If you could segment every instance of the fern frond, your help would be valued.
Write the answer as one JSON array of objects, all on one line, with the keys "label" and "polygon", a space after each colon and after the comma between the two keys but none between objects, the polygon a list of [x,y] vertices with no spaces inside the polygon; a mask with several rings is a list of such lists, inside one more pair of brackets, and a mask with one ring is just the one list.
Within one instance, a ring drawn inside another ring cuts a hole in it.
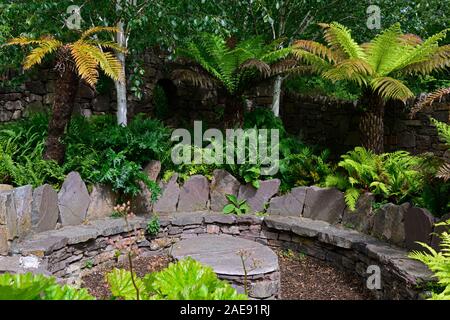
[{"label": "fern frond", "polygon": [[421,110],[426,106],[431,106],[436,100],[440,100],[441,99],[446,95],[450,95],[450,88],[441,88],[430,94],[420,101],[415,105],[411,112],[412,116],[414,116],[417,112]]},{"label": "fern frond", "polygon": [[357,202],[360,196],[360,190],[356,188],[350,188],[346,190],[344,196],[346,205],[348,206],[351,211],[355,211]]},{"label": "fern frond", "polygon": [[99,62],[89,54],[85,49],[84,45],[69,45],[73,59],[74,59],[77,69],[78,75],[87,82],[90,86],[94,87],[98,80],[99,73],[97,69]]},{"label": "fern frond", "polygon": [[436,174],[436,177],[443,180],[444,182],[448,182],[446,181],[450,180],[450,163],[444,163],[438,170]]},{"label": "fern frond", "polygon": [[435,51],[421,61],[413,63],[407,66],[403,69],[401,71],[402,74],[409,75],[419,74],[426,75],[431,73],[435,71],[443,70],[450,66],[450,45],[447,45],[436,48]]},{"label": "fern frond", "polygon": [[433,118],[430,118],[430,120],[435,127],[437,128],[438,132],[440,138],[445,141],[446,144],[450,146],[450,125],[447,124],[443,122],[441,122]]},{"label": "fern frond", "polygon": [[114,80],[123,82],[125,77],[123,73],[122,66],[121,62],[110,52],[106,52],[102,51],[99,47],[86,44],[81,42],[78,42],[73,45],[83,51],[94,59],[105,73],[109,77]]},{"label": "fern frond", "polygon": [[398,57],[400,47],[402,44],[399,40],[402,34],[400,25],[401,24],[397,23],[382,32],[371,41],[367,46],[365,50],[368,57],[368,61],[376,72],[380,74],[384,74],[384,71],[391,69],[393,67],[392,65]]},{"label": "fern frond", "polygon": [[215,81],[209,76],[195,71],[190,69],[177,69],[172,72],[172,77],[178,82],[189,82],[190,84],[204,88],[211,88],[215,85]]},{"label": "fern frond", "polygon": [[332,22],[331,24],[319,24],[324,30],[324,37],[329,46],[334,49],[338,51],[344,52],[348,58],[355,58],[364,59],[366,56],[363,50],[352,38],[350,29],[336,22]]},{"label": "fern frond", "polygon": [[93,35],[94,34],[102,32],[118,33],[119,31],[120,30],[116,27],[112,27],[96,26],[97,27],[93,27],[83,32],[81,36],[80,35],[80,40],[84,40]]},{"label": "fern frond", "polygon": [[408,99],[414,97],[413,92],[400,80],[389,77],[379,77],[373,79],[370,84],[373,90],[378,93],[381,97],[387,100],[391,99],[400,100],[404,102]]},{"label": "fern frond", "polygon": [[341,61],[343,58],[338,55],[337,52],[317,42],[308,40],[298,40],[292,45],[293,49],[301,49],[309,52],[322,58],[322,59],[326,59],[329,62],[337,63]]},{"label": "fern frond", "polygon": [[50,40],[42,41],[38,47],[34,49],[27,55],[23,64],[24,69],[26,70],[31,68],[31,67],[35,65],[40,64],[45,56],[54,52],[60,47],[63,45],[60,41],[52,39],[48,39]]},{"label": "fern frond", "polygon": [[271,71],[271,69],[269,65],[263,61],[258,59],[253,58],[246,61],[242,64],[240,66],[240,70],[251,69],[255,69],[265,77],[270,75]]},{"label": "fern frond", "polygon": [[344,80],[356,82],[361,86],[367,84],[368,78],[370,76],[374,73],[369,63],[361,59],[347,59],[336,65],[332,68],[324,72],[323,75],[325,78],[330,80],[334,82]]}]

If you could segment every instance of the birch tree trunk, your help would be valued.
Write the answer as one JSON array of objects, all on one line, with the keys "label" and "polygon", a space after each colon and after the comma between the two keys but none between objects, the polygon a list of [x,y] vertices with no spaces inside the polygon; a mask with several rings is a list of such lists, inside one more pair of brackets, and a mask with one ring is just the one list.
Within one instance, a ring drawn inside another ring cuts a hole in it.
[{"label": "birch tree trunk", "polygon": [[[117,108],[117,119],[118,125],[125,126],[127,125],[127,96],[126,77],[124,81],[115,81],[116,92]],[[124,30],[124,26],[123,22],[119,22],[117,25],[119,32],[117,33],[116,40],[119,45],[126,48],[127,46],[126,36]],[[116,53],[118,59],[122,65],[123,74],[125,75],[126,63],[125,58],[125,54],[120,52]]]},{"label": "birch tree trunk", "polygon": [[272,105],[271,107],[272,111],[276,117],[279,117],[280,103],[281,94],[282,80],[283,82],[282,76],[277,76],[274,83],[273,94],[273,98]]}]

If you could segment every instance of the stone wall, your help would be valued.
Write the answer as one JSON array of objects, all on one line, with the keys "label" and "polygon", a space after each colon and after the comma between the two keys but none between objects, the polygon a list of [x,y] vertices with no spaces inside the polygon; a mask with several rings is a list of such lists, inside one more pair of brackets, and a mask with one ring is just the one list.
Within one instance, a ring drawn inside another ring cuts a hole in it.
[{"label": "stone wall", "polygon": [[[327,262],[341,269],[355,274],[364,284],[369,276],[367,266],[379,266],[381,273],[381,288],[373,291],[374,296],[380,299],[421,299],[422,286],[431,280],[431,274],[424,265],[407,257],[407,252],[357,232],[333,226],[328,223],[305,218],[276,216],[262,218],[254,215],[236,216],[205,212],[187,213],[160,214],[161,229],[159,235],[136,239],[143,255],[170,254],[172,245],[183,239],[210,234],[225,234],[258,242],[276,249],[291,249]],[[91,268],[101,266],[114,264],[116,260],[115,247],[110,243],[124,241],[136,237],[137,233],[145,229],[147,221],[145,217],[136,217],[129,220],[128,227],[123,219],[106,218],[92,221],[82,226],[69,226],[56,231],[43,232],[14,246],[12,256],[0,258],[0,272],[29,272],[44,273],[58,277],[64,283],[79,284],[82,276],[91,272]],[[271,290],[275,286],[263,286],[268,290],[260,291],[253,298],[265,299],[277,294]],[[278,281],[278,278],[270,279],[265,278],[261,281]]]},{"label": "stone wall", "polygon": [[[281,110],[281,116],[288,132],[298,136],[303,141],[309,144],[324,146],[332,150],[335,155],[341,154],[360,144],[358,125],[361,112],[356,103],[344,102],[322,97],[310,97],[291,94],[286,94],[283,99],[283,106]],[[427,152],[432,152],[439,156],[443,156],[447,148],[443,142],[439,140],[436,128],[429,122],[429,116],[450,124],[450,102],[434,103],[433,108],[418,113],[414,118],[410,120],[408,108],[400,103],[390,103],[386,106],[385,121],[385,151],[405,150],[415,154]]]}]

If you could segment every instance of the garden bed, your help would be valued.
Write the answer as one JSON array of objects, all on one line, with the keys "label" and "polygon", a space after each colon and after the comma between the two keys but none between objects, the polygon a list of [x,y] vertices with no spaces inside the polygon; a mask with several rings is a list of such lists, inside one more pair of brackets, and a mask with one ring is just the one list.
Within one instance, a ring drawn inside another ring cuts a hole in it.
[{"label": "garden bed", "polygon": [[302,254],[287,250],[278,250],[281,278],[281,299],[286,300],[372,300],[376,298],[363,286],[361,279],[350,273],[337,268],[320,260]]},{"label": "garden bed", "polygon": [[[129,270],[129,264],[126,262],[120,262],[118,263],[113,263],[97,267],[87,272],[81,279],[81,286],[88,289],[89,293],[95,297],[95,298],[104,300],[111,298],[111,293],[105,278],[107,273],[111,271],[115,268],[121,268]],[[138,257],[133,260],[133,269],[138,277],[144,277],[146,274],[160,271],[167,267],[173,260],[169,255],[153,255],[147,256],[143,255]]]}]

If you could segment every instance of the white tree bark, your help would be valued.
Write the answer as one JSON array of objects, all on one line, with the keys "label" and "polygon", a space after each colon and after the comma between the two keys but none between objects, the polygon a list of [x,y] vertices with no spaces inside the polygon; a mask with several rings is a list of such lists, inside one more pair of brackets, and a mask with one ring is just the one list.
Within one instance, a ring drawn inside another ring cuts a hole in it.
[{"label": "white tree bark", "polygon": [[272,105],[271,107],[272,111],[276,117],[279,117],[280,103],[281,95],[281,91],[282,83],[283,79],[282,76],[277,76],[274,83],[273,92],[273,98]]},{"label": "white tree bark", "polygon": [[[126,68],[125,53],[117,52],[116,54],[119,61],[121,62],[124,79],[123,81],[115,81],[116,92],[117,108],[117,121],[118,125],[125,126],[127,125],[127,93],[126,78],[125,74]],[[121,46],[127,48],[127,39],[124,30],[124,25],[122,21],[117,24],[118,31],[116,37],[116,42]]]}]

